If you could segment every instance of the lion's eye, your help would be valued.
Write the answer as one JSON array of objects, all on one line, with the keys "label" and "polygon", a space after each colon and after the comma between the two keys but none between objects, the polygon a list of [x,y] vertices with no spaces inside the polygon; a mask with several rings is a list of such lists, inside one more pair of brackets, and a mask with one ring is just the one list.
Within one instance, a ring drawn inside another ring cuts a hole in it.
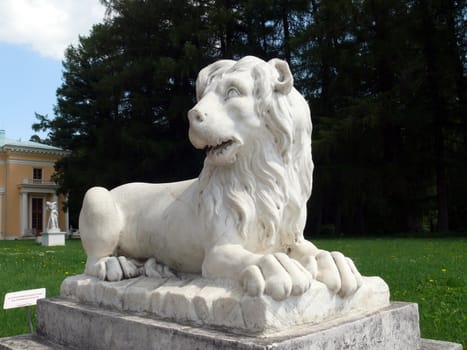
[{"label": "lion's eye", "polygon": [[228,99],[235,97],[241,96],[241,94],[237,87],[232,86],[228,88],[225,95],[225,98]]}]

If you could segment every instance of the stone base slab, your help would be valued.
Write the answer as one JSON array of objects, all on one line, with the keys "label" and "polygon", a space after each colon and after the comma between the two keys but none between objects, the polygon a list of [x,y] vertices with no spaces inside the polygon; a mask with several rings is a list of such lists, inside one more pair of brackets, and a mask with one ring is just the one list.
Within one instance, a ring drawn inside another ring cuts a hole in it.
[{"label": "stone base slab", "polygon": [[[42,337],[32,334],[28,334],[26,335],[16,336],[14,337],[0,338],[0,350],[22,350],[26,349],[31,350],[65,350],[76,349],[70,346],[64,347],[58,344],[53,343]],[[415,350],[462,350],[461,344],[435,340],[421,339],[420,349]],[[302,350],[313,350],[314,348],[304,349]],[[413,350],[412,348],[407,350]]]},{"label": "stone base slab", "polygon": [[[423,349],[425,343],[420,340],[418,321],[418,306],[413,303],[393,303],[389,306],[363,317],[346,317],[309,326],[296,327],[286,330],[275,336],[256,336],[238,335],[215,329],[200,328],[147,317],[134,313],[125,313],[78,303],[60,298],[39,300],[37,307],[37,330],[39,335],[54,343],[72,348],[101,350],[108,349],[119,350],[128,349],[179,350],[190,349],[219,350],[226,349],[247,350],[326,349],[339,350],[350,349],[373,350],[416,350]],[[460,345],[450,343],[429,342],[426,349],[461,350]]]},{"label": "stone base slab", "polygon": [[354,295],[344,298],[329,291],[324,284],[314,281],[310,289],[300,297],[290,297],[283,301],[275,301],[270,296],[254,297],[247,296],[237,282],[228,280],[202,278],[198,276],[186,275],[167,278],[141,277],[114,282],[102,281],[86,275],[70,276],[62,282],[61,296],[76,301],[109,308],[118,311],[143,312],[147,314],[179,323],[204,327],[225,328],[240,334],[276,334],[280,330],[303,325],[317,324],[346,315],[361,315],[389,306],[389,290],[387,285],[380,277],[364,277],[364,283]]},{"label": "stone base slab", "polygon": [[41,337],[35,334],[27,334],[23,335],[3,338],[0,338],[0,350],[58,350],[65,350],[74,349],[71,347],[65,347],[58,344],[50,341],[43,337]]},{"label": "stone base slab", "polygon": [[106,349],[119,350],[123,349],[184,350],[200,349],[207,350],[287,350],[297,349],[310,350],[326,349],[331,350],[358,349],[366,350],[462,350],[462,345],[448,342],[420,339],[418,325],[418,309],[415,303],[394,303],[383,309],[363,317],[348,317],[322,323],[318,325],[296,327],[273,337],[237,335],[212,329],[204,329],[146,317],[133,313],[124,313],[77,303],[70,300],[57,298],[39,300],[37,307],[37,333],[0,339],[0,350],[18,350],[22,349],[37,350],[89,349],[102,350]]},{"label": "stone base slab", "polygon": [[149,318],[136,314],[119,312],[76,303],[66,299],[47,299],[38,301],[37,333],[56,343],[65,345],[69,344],[82,349],[110,349],[114,350],[135,349],[197,349],[209,350],[232,349],[242,350],[289,349],[330,349],[407,350],[420,348],[420,338],[418,324],[418,309],[416,304],[405,304],[397,303],[364,317],[354,318],[343,318],[312,326],[289,329],[276,336],[251,336],[231,334],[217,330],[181,325],[177,323]]},{"label": "stone base slab", "polygon": [[461,344],[443,341],[426,339],[422,339],[421,342],[421,350],[439,350],[441,349],[446,350],[462,350],[462,346]]}]

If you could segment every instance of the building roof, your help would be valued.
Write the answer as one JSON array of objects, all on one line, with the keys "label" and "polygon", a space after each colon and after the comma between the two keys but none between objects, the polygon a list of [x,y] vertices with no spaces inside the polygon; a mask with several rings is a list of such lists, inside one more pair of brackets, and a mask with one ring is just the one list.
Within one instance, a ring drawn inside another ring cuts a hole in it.
[{"label": "building roof", "polygon": [[31,153],[46,153],[59,155],[63,155],[69,152],[57,147],[48,145],[30,141],[13,140],[13,139],[6,138],[4,130],[0,130],[0,152],[5,151],[11,151]]}]

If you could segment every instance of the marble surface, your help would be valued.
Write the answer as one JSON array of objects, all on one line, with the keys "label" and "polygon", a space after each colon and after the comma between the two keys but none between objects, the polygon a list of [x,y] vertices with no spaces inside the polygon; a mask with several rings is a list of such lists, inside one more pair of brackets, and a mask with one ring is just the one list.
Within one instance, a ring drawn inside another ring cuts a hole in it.
[{"label": "marble surface", "polygon": [[61,296],[73,300],[121,311],[139,312],[149,314],[183,324],[189,324],[206,327],[218,327],[241,333],[275,334],[279,331],[302,325],[316,324],[347,315],[365,314],[389,306],[389,290],[385,282],[378,277],[364,277],[362,286],[353,295],[343,298],[329,290],[323,283],[315,281],[303,295],[289,298],[283,301],[277,301],[268,296],[252,297],[245,293],[239,284],[232,280],[202,278],[195,275],[186,275],[167,278],[157,278],[141,277],[114,282],[103,281],[87,275],[70,276],[62,282]]},{"label": "marble surface", "polygon": [[191,350],[196,348],[206,350],[267,350],[318,349],[341,350],[355,349],[368,350],[462,350],[461,344],[420,338],[417,305],[412,303],[393,303],[389,306],[372,313],[361,316],[346,316],[317,324],[290,328],[271,336],[253,335],[239,335],[212,329],[184,325],[126,312],[111,311],[105,308],[94,307],[88,304],[77,303],[65,298],[39,299],[37,309],[37,333],[4,338],[0,338],[0,350],[18,350],[23,349],[46,350],[81,349],[106,350],[148,349],[161,350]]},{"label": "marble surface", "polygon": [[358,290],[362,282],[361,276],[351,259],[338,252],[323,251],[305,240],[303,234],[307,213],[306,203],[311,194],[313,166],[311,147],[312,126],[309,106],[304,98],[294,87],[293,76],[287,63],[279,59],[263,60],[249,55],[239,60],[219,60],[200,70],[196,83],[197,102],[188,113],[189,125],[188,136],[193,146],[206,151],[204,166],[198,178],[174,183],[129,183],[110,190],[100,187],[89,188],[84,198],[79,220],[80,235],[87,255],[85,273],[103,280],[116,281],[145,274],[144,260],[152,259],[178,273],[195,273],[207,278],[229,279],[240,284],[244,292],[253,297],[267,295],[278,301],[298,296],[307,292],[315,280],[324,283],[331,292],[342,297],[350,296]]}]

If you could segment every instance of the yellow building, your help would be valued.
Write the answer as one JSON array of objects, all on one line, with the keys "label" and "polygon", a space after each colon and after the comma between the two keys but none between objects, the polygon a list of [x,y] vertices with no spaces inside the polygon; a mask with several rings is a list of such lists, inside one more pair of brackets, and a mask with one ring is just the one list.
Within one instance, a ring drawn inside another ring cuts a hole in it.
[{"label": "yellow building", "polygon": [[[61,196],[57,196],[56,191],[58,187],[51,179],[54,169],[54,163],[68,153],[59,148],[28,141],[17,141],[6,138],[4,130],[0,130],[0,239],[13,239],[33,236],[45,231],[49,214],[46,209],[46,201],[57,201],[57,208],[61,209],[65,199]],[[59,226],[62,231],[68,231],[68,214],[59,209]]]}]

